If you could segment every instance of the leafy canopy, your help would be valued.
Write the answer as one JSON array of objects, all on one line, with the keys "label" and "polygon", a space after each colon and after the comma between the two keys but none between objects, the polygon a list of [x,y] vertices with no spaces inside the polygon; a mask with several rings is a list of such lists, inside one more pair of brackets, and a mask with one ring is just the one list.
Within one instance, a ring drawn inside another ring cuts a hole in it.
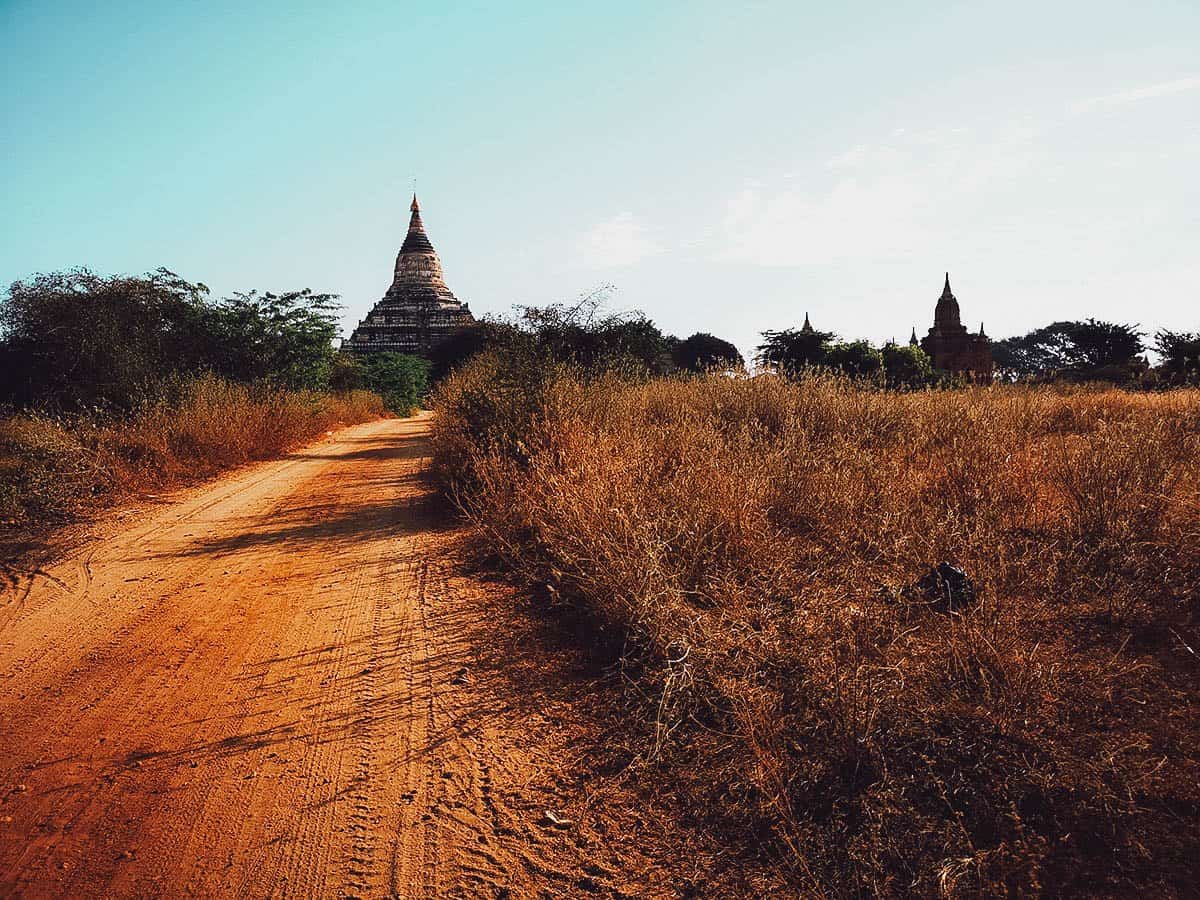
[{"label": "leafy canopy", "polygon": [[833,332],[809,331],[798,329],[787,329],[779,331],[766,331],[762,333],[763,341],[756,349],[756,360],[760,365],[777,367],[786,372],[797,372],[805,368],[822,366],[826,364],[831,342],[835,336]]},{"label": "leafy canopy", "polygon": [[1078,377],[1086,377],[1104,374],[1104,370],[1131,369],[1145,349],[1140,331],[1134,326],[1089,319],[1085,321],[1061,321],[1036,329],[1023,336],[1009,338],[993,343],[993,354],[998,370],[1004,375],[1011,378],[1060,375]]},{"label": "leafy canopy", "polygon": [[919,388],[932,384],[936,378],[929,355],[919,346],[890,343],[883,347],[881,353],[883,366],[888,386],[894,388]]},{"label": "leafy canopy", "polygon": [[163,384],[174,377],[208,371],[238,382],[267,381],[284,388],[322,388],[328,384],[334,354],[332,343],[337,331],[335,295],[304,290],[280,294],[251,292],[213,301],[205,284],[190,283],[164,268],[141,277],[97,275],[83,268],[41,275],[13,283],[0,305],[0,402],[74,409],[93,407],[127,409],[161,394]]},{"label": "leafy canopy", "polygon": [[731,343],[707,333],[698,332],[679,342],[672,348],[671,355],[675,366],[682,370],[695,373],[700,373],[715,369],[730,369],[743,370],[745,366],[743,358],[735,346]]},{"label": "leafy canopy", "polygon": [[1155,336],[1155,350],[1162,358],[1162,368],[1174,381],[1200,382],[1200,333],[1176,332],[1161,330]]}]

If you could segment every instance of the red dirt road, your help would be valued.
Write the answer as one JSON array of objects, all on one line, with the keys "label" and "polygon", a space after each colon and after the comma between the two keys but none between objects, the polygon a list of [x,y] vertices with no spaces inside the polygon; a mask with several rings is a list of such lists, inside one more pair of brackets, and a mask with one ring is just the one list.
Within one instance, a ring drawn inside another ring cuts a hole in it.
[{"label": "red dirt road", "polygon": [[573,829],[538,820],[543,809],[570,794],[541,753],[551,753],[537,709],[519,708],[520,686],[503,689],[476,670],[490,624],[485,588],[450,567],[445,548],[453,535],[425,480],[426,419],[359,425],[279,461],[256,465],[108,527],[112,533],[41,573],[17,578],[0,595],[0,896],[343,896],[386,897],[571,895],[629,883],[610,868],[615,858]]}]

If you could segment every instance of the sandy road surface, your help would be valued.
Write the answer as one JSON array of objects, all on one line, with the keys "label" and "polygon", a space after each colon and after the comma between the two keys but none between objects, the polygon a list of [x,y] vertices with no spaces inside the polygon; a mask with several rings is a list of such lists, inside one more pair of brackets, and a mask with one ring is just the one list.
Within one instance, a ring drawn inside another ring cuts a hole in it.
[{"label": "sandy road surface", "polygon": [[496,695],[473,669],[486,610],[480,585],[451,571],[441,551],[450,534],[424,480],[426,420],[358,425],[282,460],[251,467],[135,517],[63,562],[4,586],[0,601],[0,896],[533,896],[596,893],[609,874],[576,846],[588,843],[536,819],[555,787],[540,785],[536,744],[525,730],[531,713]]}]

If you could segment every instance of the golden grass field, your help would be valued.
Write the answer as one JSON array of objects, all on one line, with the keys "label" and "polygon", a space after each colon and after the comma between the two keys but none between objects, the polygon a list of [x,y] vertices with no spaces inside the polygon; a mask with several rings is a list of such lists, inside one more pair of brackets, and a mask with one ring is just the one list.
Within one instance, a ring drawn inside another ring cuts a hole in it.
[{"label": "golden grass field", "polygon": [[[637,751],[629,758],[692,826],[721,836],[767,889],[780,886],[826,895],[1126,894],[1183,895],[1193,891],[1200,842],[1200,390],[1131,394],[1112,389],[1004,387],[899,394],[866,389],[832,378],[581,379],[568,373],[524,381],[495,359],[483,359],[446,382],[436,397],[435,460],[442,477],[490,551],[562,609],[584,618],[622,688]],[[914,587],[931,566],[944,561],[962,567],[978,591],[973,604],[948,612]]]},{"label": "golden grass field", "polygon": [[303,443],[337,425],[364,422],[386,414],[380,397],[362,390],[344,394],[279,390],[237,384],[206,375],[183,384],[176,397],[143,407],[128,418],[81,417],[59,418],[27,412],[0,418],[0,521],[18,532],[70,520],[84,510],[128,493],[185,481],[249,461],[268,458]]}]

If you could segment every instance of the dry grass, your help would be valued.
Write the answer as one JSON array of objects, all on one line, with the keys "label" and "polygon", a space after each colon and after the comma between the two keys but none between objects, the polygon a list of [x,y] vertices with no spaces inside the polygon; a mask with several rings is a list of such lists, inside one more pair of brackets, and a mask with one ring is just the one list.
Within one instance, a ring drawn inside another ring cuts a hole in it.
[{"label": "dry grass", "polygon": [[[1124,894],[1136,888],[1167,896],[1192,893],[1200,854],[1200,578],[1200,390],[1141,396],[1108,390],[998,388],[902,395],[861,390],[839,380],[789,384],[777,378],[583,382],[567,375],[529,387],[504,378],[496,361],[483,361],[442,387],[435,435],[438,465],[471,522],[512,568],[626,643],[620,668],[641,721],[641,757],[693,823],[718,832],[777,880],[808,893],[834,895]],[[979,600],[961,612],[940,612],[912,588],[925,571],[943,559],[962,567],[975,582]]]},{"label": "dry grass", "polygon": [[143,408],[128,420],[59,419],[33,414],[20,414],[0,419],[0,522],[11,535],[27,534],[77,518],[81,513],[132,492],[185,481],[249,461],[273,457],[335,426],[366,421],[385,415],[381,399],[372,393],[358,392],[342,395],[254,388],[206,376],[184,384],[173,399]]}]

